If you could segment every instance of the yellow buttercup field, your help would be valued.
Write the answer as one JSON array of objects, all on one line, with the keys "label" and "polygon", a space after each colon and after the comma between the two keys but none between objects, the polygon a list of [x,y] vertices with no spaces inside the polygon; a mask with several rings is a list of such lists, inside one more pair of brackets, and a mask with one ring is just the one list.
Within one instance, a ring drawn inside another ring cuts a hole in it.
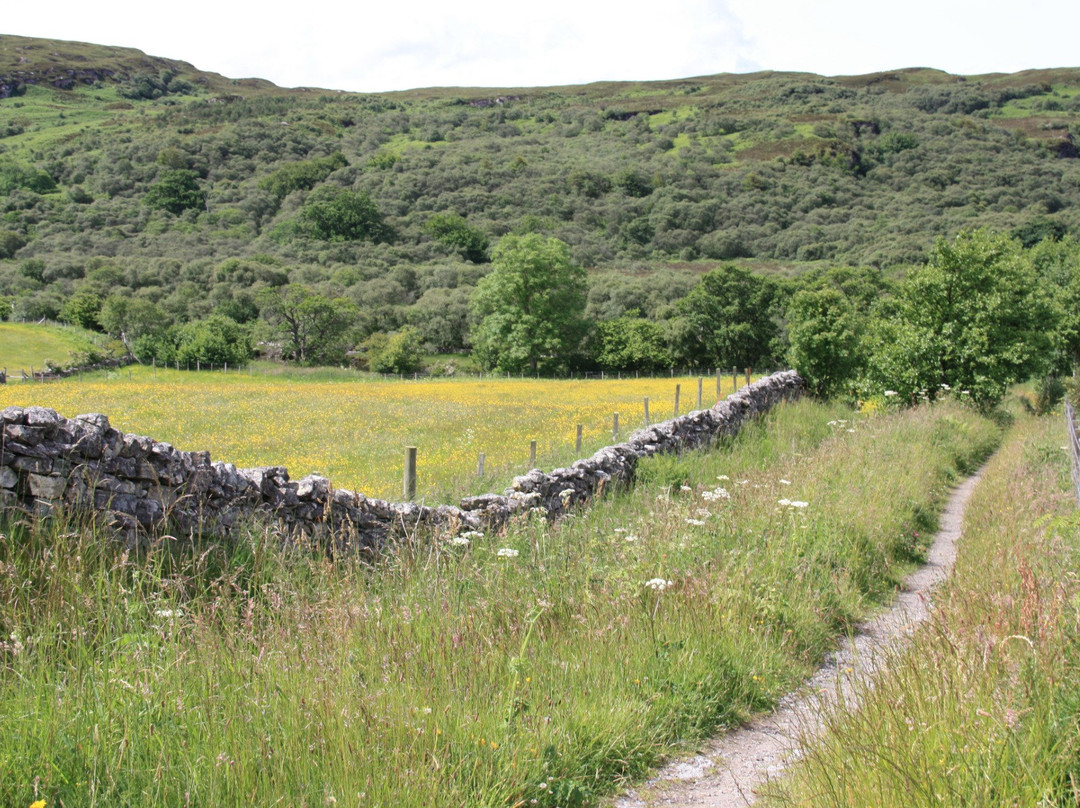
[{"label": "yellow buttercup field", "polygon": [[[43,384],[15,383],[0,387],[0,407],[38,405],[50,407],[67,417],[86,412],[104,412],[117,429],[151,436],[185,450],[209,450],[212,458],[240,466],[285,465],[294,480],[308,473],[324,474],[338,487],[356,490],[370,496],[401,499],[404,447],[418,446],[418,497],[428,502],[449,501],[465,494],[499,490],[528,468],[530,441],[537,440],[537,466],[548,468],[571,462],[579,455],[575,450],[577,424],[583,425],[582,456],[612,442],[613,413],[618,411],[621,437],[644,424],[644,397],[649,397],[652,423],[673,417],[676,383],[681,386],[680,414],[697,407],[697,377],[592,380],[476,379],[460,380],[382,381],[342,373],[323,378],[294,374],[191,372],[135,367],[102,376]],[[716,377],[703,378],[703,407],[716,402]],[[723,376],[723,396],[733,392],[732,376]],[[478,477],[478,454],[485,453],[485,476]]]}]

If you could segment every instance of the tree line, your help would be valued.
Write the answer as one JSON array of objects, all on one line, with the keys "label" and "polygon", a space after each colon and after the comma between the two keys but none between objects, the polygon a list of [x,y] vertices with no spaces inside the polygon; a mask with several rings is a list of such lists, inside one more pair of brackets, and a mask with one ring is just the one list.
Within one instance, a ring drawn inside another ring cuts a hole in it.
[{"label": "tree line", "polygon": [[555,375],[588,370],[660,372],[669,368],[796,367],[814,392],[826,396],[895,396],[899,402],[956,394],[984,407],[999,401],[1009,384],[1027,378],[1068,372],[1080,359],[1080,244],[1069,237],[1048,237],[1028,248],[1016,237],[976,229],[937,242],[929,259],[896,281],[874,267],[821,266],[790,280],[727,263],[663,291],[640,279],[586,273],[563,241],[542,234],[506,235],[492,247],[490,271],[460,291],[456,312],[416,308],[416,320],[385,330],[372,327],[369,315],[349,297],[334,297],[273,272],[272,266],[232,262],[218,269],[231,276],[247,272],[267,280],[250,296],[250,309],[234,312],[227,301],[203,318],[178,323],[159,303],[123,294],[77,293],[64,303],[61,319],[114,335],[139,361],[182,365],[243,364],[258,352],[306,365],[349,364],[379,372],[409,373],[421,370],[428,355],[447,346],[424,338],[448,328],[456,351],[469,351],[484,369],[498,372]]}]

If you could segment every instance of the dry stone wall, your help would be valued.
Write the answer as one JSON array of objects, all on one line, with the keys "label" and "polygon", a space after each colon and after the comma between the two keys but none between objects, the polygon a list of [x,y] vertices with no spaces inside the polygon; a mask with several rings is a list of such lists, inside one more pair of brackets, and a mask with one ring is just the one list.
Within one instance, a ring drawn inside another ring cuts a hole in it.
[{"label": "dry stone wall", "polygon": [[336,550],[379,550],[389,539],[412,534],[418,527],[436,527],[448,530],[497,530],[516,514],[539,509],[552,520],[616,486],[632,482],[639,459],[656,453],[681,451],[706,445],[718,436],[735,434],[745,422],[783,400],[800,396],[804,382],[794,371],[784,371],[750,384],[709,409],[696,411],[633,433],[627,440],[549,473],[536,469],[516,478],[504,493],[465,498],[458,507],[386,502],[332,486],[328,479],[313,474],[293,482],[284,466],[239,469],[230,463],[212,462],[209,453],[181,451],[168,444],[114,429],[104,414],[87,414],[68,419],[45,407],[10,407],[0,412],[0,507],[38,514],[90,512],[134,545],[157,532],[227,534],[236,524],[259,517],[275,524],[287,538],[310,538]]}]

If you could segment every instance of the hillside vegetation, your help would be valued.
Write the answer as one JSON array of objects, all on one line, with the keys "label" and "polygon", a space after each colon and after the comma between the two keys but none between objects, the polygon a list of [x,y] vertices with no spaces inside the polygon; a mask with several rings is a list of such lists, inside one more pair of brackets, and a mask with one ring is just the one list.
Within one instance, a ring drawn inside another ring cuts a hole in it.
[{"label": "hillside vegetation", "polygon": [[[0,46],[0,118],[0,295],[8,295],[19,320],[56,316],[75,292],[121,293],[156,303],[180,322],[221,311],[242,322],[256,317],[258,289],[294,282],[352,302],[362,310],[362,333],[439,321],[446,330],[464,317],[464,300],[485,270],[488,246],[507,232],[541,232],[566,242],[574,262],[594,269],[594,313],[605,319],[633,310],[648,316],[686,294],[700,272],[729,259],[768,271],[821,261],[891,268],[921,261],[936,238],[981,225],[1030,238],[1079,230],[1080,166],[1074,135],[1080,103],[1080,70],[1062,70],[965,77],[924,69],[851,77],[772,73],[530,89],[437,89],[366,95],[277,88],[266,81],[228,79],[128,49],[2,36]],[[428,328],[424,339],[460,350],[462,337]]]}]

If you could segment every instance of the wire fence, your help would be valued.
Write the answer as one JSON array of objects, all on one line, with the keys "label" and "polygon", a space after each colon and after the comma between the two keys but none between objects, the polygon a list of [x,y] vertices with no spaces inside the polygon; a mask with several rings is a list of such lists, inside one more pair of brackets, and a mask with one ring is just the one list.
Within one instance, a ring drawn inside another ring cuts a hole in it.
[{"label": "wire fence", "polygon": [[1076,413],[1070,401],[1066,398],[1065,407],[1065,416],[1072,457],[1072,476],[1078,507],[1080,507],[1080,432]]}]

